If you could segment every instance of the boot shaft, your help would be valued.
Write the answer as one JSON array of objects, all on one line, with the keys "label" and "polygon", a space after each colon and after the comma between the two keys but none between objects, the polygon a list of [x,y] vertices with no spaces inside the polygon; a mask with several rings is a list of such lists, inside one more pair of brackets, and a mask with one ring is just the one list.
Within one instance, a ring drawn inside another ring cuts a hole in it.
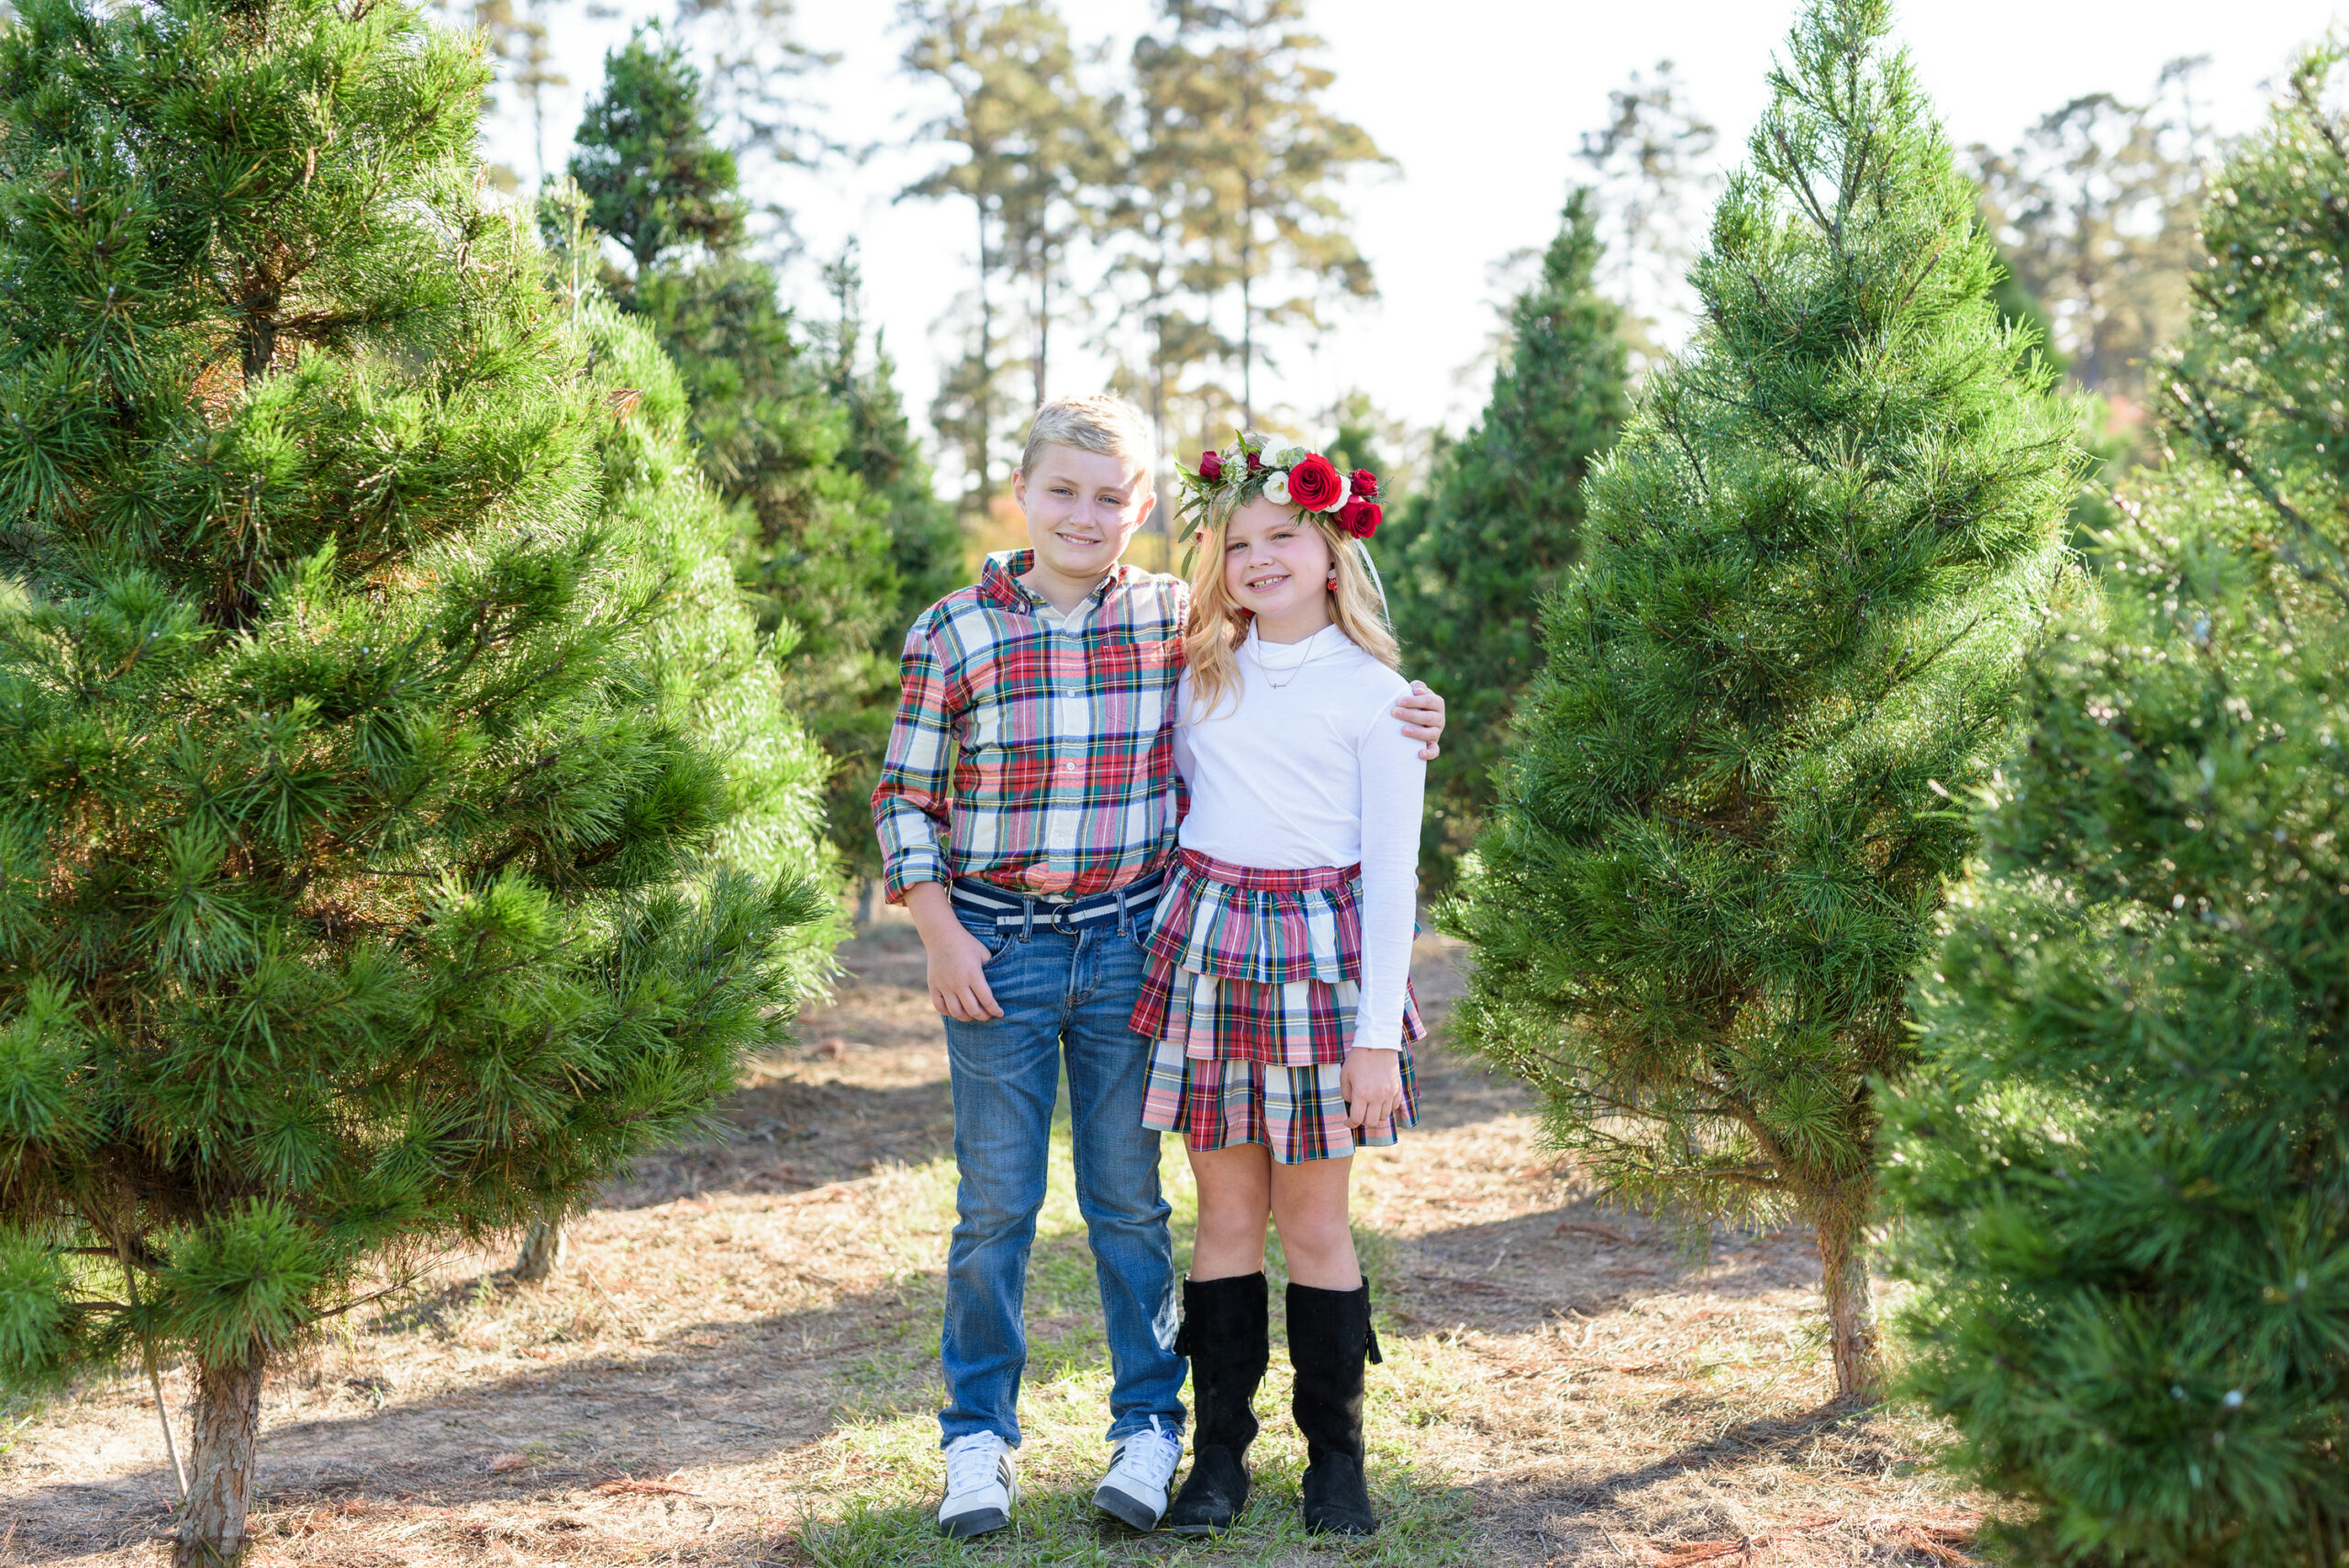
[{"label": "boot shaft", "polygon": [[1259,1429],[1251,1404],[1269,1362],[1267,1281],[1260,1273],[1184,1283],[1184,1317],[1174,1348],[1189,1358],[1193,1390],[1195,1446],[1219,1445],[1243,1451]]},{"label": "boot shaft", "polygon": [[1291,1411],[1314,1457],[1325,1449],[1359,1460],[1361,1452],[1365,1362],[1383,1361],[1373,1326],[1367,1284],[1344,1292],[1289,1284],[1286,1301],[1289,1344],[1296,1377]]},{"label": "boot shaft", "polygon": [[1303,1510],[1307,1528],[1311,1533],[1369,1536],[1378,1529],[1364,1474],[1364,1396],[1365,1362],[1382,1360],[1372,1323],[1367,1284],[1342,1293],[1290,1284],[1287,1301],[1289,1341],[1296,1376],[1292,1412],[1308,1446],[1308,1464],[1303,1482]]}]

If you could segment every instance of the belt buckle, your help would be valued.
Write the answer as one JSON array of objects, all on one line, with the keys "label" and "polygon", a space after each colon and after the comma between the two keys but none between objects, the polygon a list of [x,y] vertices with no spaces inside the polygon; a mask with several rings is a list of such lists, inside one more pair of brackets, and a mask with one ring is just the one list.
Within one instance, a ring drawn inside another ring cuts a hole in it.
[{"label": "belt buckle", "polygon": [[1069,917],[1075,907],[1074,901],[1071,900],[1053,906],[1049,921],[1050,929],[1061,934],[1075,935],[1074,926],[1069,923]]}]

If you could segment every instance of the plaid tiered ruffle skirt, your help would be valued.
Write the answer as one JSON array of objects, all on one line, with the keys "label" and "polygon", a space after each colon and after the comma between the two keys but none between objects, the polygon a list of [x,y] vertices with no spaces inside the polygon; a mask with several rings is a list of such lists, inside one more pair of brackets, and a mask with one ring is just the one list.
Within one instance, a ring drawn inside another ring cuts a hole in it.
[{"label": "plaid tiered ruffle skirt", "polygon": [[1184,1134],[1188,1148],[1207,1151],[1243,1143],[1264,1143],[1280,1163],[1346,1156],[1357,1147],[1394,1145],[1398,1129],[1417,1124],[1416,1084],[1408,1044],[1427,1033],[1408,982],[1401,1034],[1402,1108],[1393,1119],[1361,1129],[1348,1127],[1340,1075],[1358,1003],[1362,945],[1358,867],[1278,871],[1241,867],[1184,850],[1170,872],[1154,916],[1149,965],[1130,1028],[1154,1041],[1145,1097],[1144,1126]]}]

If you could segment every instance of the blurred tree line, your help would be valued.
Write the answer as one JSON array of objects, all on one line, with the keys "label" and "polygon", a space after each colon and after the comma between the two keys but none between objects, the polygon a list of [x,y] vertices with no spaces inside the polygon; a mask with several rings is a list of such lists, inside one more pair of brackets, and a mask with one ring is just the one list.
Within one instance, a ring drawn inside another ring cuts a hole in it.
[{"label": "blurred tree line", "polygon": [[944,106],[922,135],[959,153],[906,190],[907,197],[968,202],[977,246],[959,355],[942,370],[932,422],[963,473],[966,505],[983,511],[1016,461],[1016,431],[1048,394],[1055,331],[1082,331],[1118,362],[1112,384],[1151,415],[1163,453],[1219,440],[1231,422],[1252,425],[1264,416],[1257,377],[1298,334],[1320,329],[1333,303],[1375,297],[1371,268],[1352,238],[1338,190],[1353,174],[1393,165],[1367,132],[1330,109],[1324,40],[1308,28],[1304,0],[1249,0],[1234,6],[1164,0],[1117,72],[1104,48],[1079,47],[1056,7],[1043,1],[906,0],[900,15],[911,37],[903,61]]}]

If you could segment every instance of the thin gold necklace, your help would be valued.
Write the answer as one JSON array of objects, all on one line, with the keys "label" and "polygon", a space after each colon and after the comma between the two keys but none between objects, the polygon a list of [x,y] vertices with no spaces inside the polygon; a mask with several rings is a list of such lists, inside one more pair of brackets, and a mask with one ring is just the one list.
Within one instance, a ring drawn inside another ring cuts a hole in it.
[{"label": "thin gold necklace", "polygon": [[1258,662],[1265,673],[1266,683],[1272,689],[1281,690],[1293,684],[1301,671],[1319,656],[1320,650],[1311,648],[1312,637],[1303,639],[1308,650],[1287,672],[1288,679],[1277,682],[1272,678],[1275,666],[1265,658],[1264,651],[1268,646],[1259,633],[1255,638]]}]

